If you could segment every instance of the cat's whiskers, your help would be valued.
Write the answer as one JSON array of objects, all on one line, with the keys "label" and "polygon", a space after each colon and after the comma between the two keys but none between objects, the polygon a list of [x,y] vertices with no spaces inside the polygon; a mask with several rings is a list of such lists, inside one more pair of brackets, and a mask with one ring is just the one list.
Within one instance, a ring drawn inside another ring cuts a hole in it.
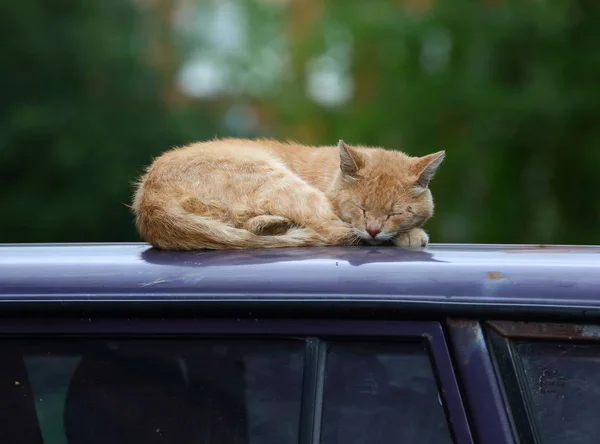
[{"label": "cat's whiskers", "polygon": [[358,245],[362,242],[362,238],[360,234],[357,230],[353,229],[350,234],[348,238],[348,245]]},{"label": "cat's whiskers", "polygon": [[376,236],[376,240],[380,240],[387,241],[393,239],[397,234],[397,232],[391,232],[389,233],[381,233]]},{"label": "cat's whiskers", "polygon": [[361,244],[362,239],[359,237],[354,237],[349,241],[348,246],[356,246]]}]

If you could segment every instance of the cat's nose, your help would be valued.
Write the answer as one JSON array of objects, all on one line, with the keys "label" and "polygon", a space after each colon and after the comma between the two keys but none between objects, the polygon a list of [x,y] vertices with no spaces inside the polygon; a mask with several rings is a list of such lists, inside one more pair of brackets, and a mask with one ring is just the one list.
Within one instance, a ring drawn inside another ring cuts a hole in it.
[{"label": "cat's nose", "polygon": [[381,232],[381,227],[377,225],[369,224],[366,226],[366,230],[369,235],[374,238]]}]

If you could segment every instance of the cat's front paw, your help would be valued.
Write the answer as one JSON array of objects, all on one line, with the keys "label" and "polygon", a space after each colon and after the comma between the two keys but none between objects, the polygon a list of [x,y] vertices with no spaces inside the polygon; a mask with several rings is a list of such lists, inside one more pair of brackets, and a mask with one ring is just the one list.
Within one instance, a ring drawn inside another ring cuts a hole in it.
[{"label": "cat's front paw", "polygon": [[404,248],[415,249],[425,248],[429,242],[429,237],[425,231],[419,228],[415,228],[405,232],[401,233],[394,238],[393,241],[396,246]]}]

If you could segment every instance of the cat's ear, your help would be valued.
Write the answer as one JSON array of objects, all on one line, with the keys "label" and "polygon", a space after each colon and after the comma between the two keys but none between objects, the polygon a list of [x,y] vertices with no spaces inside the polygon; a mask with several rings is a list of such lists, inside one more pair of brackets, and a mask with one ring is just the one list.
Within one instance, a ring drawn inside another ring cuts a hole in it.
[{"label": "cat's ear", "polygon": [[364,166],[364,162],[361,155],[356,151],[346,145],[343,140],[339,140],[338,145],[339,152],[340,156],[340,168],[343,175],[349,177],[354,178],[359,170]]},{"label": "cat's ear", "polygon": [[441,151],[419,158],[416,163],[415,167],[416,177],[417,175],[416,185],[423,188],[427,188],[431,180],[445,157],[445,151]]}]

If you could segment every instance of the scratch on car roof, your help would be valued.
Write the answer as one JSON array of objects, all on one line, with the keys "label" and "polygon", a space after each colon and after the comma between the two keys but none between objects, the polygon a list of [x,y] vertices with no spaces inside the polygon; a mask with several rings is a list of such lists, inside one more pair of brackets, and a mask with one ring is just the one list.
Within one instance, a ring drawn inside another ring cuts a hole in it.
[{"label": "scratch on car roof", "polygon": [[153,281],[147,283],[143,283],[139,285],[142,287],[147,287],[163,283],[170,282],[166,279],[164,279],[158,278]]}]

